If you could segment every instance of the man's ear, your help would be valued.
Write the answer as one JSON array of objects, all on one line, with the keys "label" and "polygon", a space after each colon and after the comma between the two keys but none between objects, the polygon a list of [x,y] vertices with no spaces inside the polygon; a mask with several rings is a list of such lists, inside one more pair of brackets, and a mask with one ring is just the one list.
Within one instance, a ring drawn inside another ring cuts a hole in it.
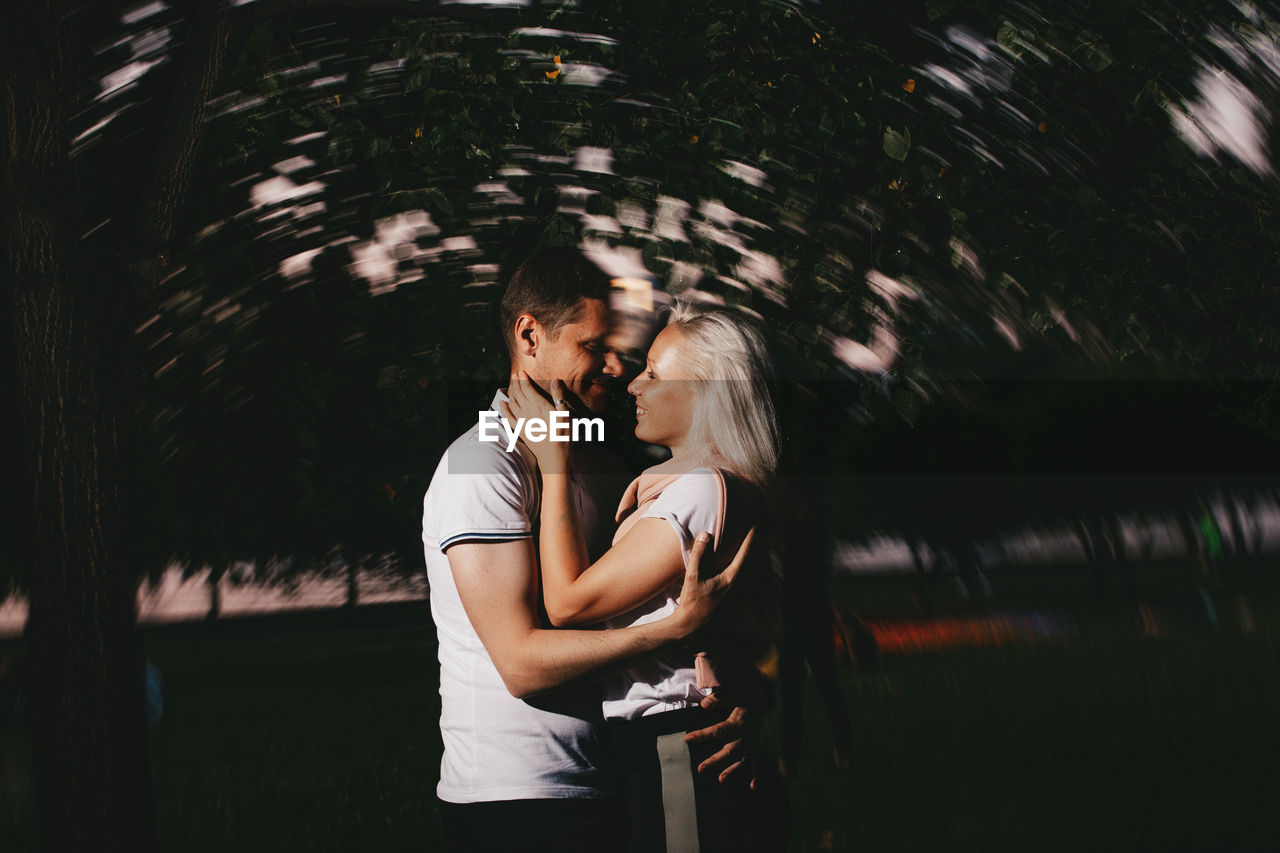
[{"label": "man's ear", "polygon": [[544,336],[544,330],[540,323],[532,314],[524,313],[518,316],[515,322],[514,330],[515,350],[516,354],[535,358]]}]

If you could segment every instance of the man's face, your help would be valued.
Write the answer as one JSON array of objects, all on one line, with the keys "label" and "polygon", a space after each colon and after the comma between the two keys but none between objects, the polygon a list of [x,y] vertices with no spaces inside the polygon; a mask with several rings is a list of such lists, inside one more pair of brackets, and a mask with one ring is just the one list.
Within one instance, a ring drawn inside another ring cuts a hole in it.
[{"label": "man's face", "polygon": [[622,365],[610,344],[610,312],[604,300],[583,299],[580,315],[575,322],[566,323],[538,349],[535,360],[537,373],[532,376],[544,389],[549,390],[551,380],[560,379],[564,384],[570,408],[598,413],[604,411],[610,391],[622,374]]}]

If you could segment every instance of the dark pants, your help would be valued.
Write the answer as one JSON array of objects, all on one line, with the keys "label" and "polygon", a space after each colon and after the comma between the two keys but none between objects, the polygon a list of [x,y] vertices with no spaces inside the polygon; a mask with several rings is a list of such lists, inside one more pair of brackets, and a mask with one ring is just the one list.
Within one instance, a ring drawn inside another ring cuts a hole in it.
[{"label": "dark pants", "polygon": [[620,803],[616,798],[602,799],[535,799],[456,804],[439,801],[439,808],[447,849],[451,853],[595,853],[621,849],[624,844],[625,826]]},{"label": "dark pants", "polygon": [[[609,727],[611,746],[619,775],[619,783],[630,826],[628,846],[622,848],[632,853],[663,853],[668,850],[667,839],[669,831],[696,843],[685,849],[696,849],[703,853],[751,853],[786,849],[785,809],[779,788],[762,779],[758,790],[750,790],[744,778],[720,784],[716,773],[699,774],[696,766],[716,752],[723,744],[681,744],[680,771],[686,776],[681,788],[691,782],[693,802],[677,803],[679,814],[667,815],[664,805],[664,786],[671,788],[671,766],[663,768],[657,740],[662,736],[701,729],[724,719],[699,709],[663,713],[633,721],[612,723]],[[769,770],[764,762],[757,762],[758,773]]]}]

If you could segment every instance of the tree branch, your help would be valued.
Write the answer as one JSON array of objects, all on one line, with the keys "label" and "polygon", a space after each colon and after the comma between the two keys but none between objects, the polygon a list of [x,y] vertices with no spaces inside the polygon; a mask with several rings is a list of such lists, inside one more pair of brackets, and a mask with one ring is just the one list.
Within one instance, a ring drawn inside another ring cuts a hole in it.
[{"label": "tree branch", "polygon": [[4,4],[0,4],[0,69],[13,71],[17,63],[18,49],[12,35],[13,30]]},{"label": "tree branch", "polygon": [[186,199],[204,130],[208,104],[221,81],[231,21],[229,15],[218,8],[219,3],[198,3],[191,21],[191,33],[185,58],[174,82],[163,121],[155,130],[155,153],[152,167],[143,178],[138,211],[132,230],[133,243],[137,253],[134,263],[144,265],[134,270],[144,279],[157,276],[161,264],[158,254],[173,236]]},{"label": "tree branch", "polygon": [[173,84],[165,118],[155,130],[156,150],[152,167],[143,179],[138,212],[128,242],[135,254],[131,264],[139,284],[148,286],[159,278],[163,266],[162,251],[172,239],[184,206],[203,133],[210,100],[217,92],[228,57],[228,44],[231,34],[279,16],[329,10],[351,10],[394,15],[464,18],[493,13],[484,6],[426,0],[256,0],[234,8],[213,0],[193,0],[191,16],[191,34],[184,62]]},{"label": "tree branch", "polygon": [[472,17],[480,13],[492,14],[485,6],[457,3],[443,3],[438,0],[254,0],[235,9],[235,26],[251,25],[266,20],[284,15],[313,11],[346,9],[417,17]]},{"label": "tree branch", "polygon": [[138,217],[133,232],[138,254],[134,264],[153,265],[152,274],[158,274],[160,262],[158,254],[171,239],[184,204],[203,133],[208,104],[222,78],[230,35],[257,23],[288,14],[339,9],[417,16],[470,17],[479,13],[490,13],[483,6],[425,0],[257,0],[233,8],[208,0],[195,0],[192,15],[192,31],[186,59],[175,83],[165,120],[156,130],[156,153],[150,173],[144,178]]}]

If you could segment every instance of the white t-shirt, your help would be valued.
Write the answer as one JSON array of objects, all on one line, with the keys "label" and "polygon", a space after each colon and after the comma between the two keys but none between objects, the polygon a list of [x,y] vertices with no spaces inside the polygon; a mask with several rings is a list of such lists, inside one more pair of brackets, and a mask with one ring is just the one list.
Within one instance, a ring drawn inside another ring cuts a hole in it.
[{"label": "white t-shirt", "polygon": [[[696,706],[706,693],[697,687],[691,651],[647,659],[605,682],[603,707],[605,719],[631,719]],[[665,518],[679,540],[684,561],[687,565],[695,538],[701,532],[714,533],[720,510],[720,490],[713,470],[704,467],[691,470],[670,485],[642,512],[641,517]],[[645,604],[625,614],[606,621],[605,626],[612,629],[653,622],[672,613],[676,607],[683,578]],[[635,535],[634,529],[627,535]]]},{"label": "white t-shirt", "polygon": [[[510,695],[463,609],[445,551],[450,545],[465,541],[505,541],[532,537],[541,501],[535,460],[522,443],[508,454],[504,444],[480,442],[477,426],[457,439],[441,459],[424,499],[423,538],[430,591],[431,610],[439,638],[442,757],[438,796],[446,802],[463,803],[518,799],[598,797],[613,794],[613,774],[607,765],[598,686],[576,686],[522,700]],[[575,479],[574,492],[585,531],[598,525],[600,502],[592,499],[592,490]],[[493,405],[506,398],[500,391]]]}]

